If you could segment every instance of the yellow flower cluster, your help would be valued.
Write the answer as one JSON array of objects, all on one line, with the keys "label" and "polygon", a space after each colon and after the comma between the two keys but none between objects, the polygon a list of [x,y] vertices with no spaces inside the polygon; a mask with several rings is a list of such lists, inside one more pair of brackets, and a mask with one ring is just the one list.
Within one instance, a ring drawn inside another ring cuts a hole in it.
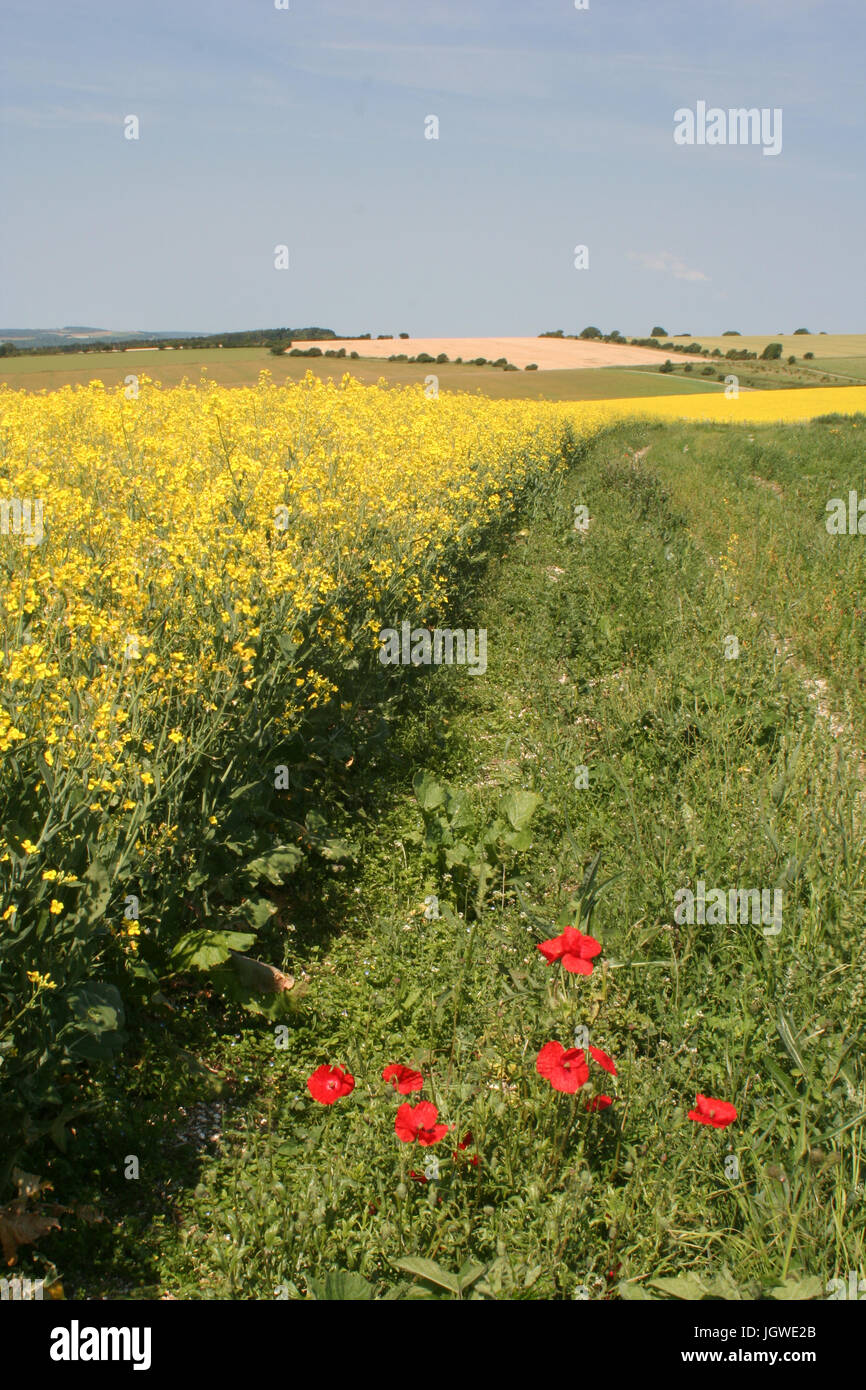
[{"label": "yellow flower cluster", "polygon": [[36,970],[27,972],[27,979],[32,983],[36,985],[37,989],[52,989],[56,988],[56,984],[51,978],[49,974],[42,974]]}]

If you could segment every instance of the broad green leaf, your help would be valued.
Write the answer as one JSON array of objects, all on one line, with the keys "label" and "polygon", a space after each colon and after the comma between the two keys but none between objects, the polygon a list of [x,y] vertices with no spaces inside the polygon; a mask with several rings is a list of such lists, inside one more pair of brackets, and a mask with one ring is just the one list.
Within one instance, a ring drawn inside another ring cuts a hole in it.
[{"label": "broad green leaf", "polygon": [[711,1298],[732,1301],[742,1300],[750,1297],[745,1288],[738,1286],[729,1270],[725,1268],[722,1272],[712,1279],[707,1286],[707,1293]]},{"label": "broad green leaf", "polygon": [[252,933],[223,930],[211,931],[199,929],[187,934],[176,943],[171,954],[171,961],[176,971],[192,969],[206,970],[227,960],[232,950],[243,951],[253,944],[255,938]]},{"label": "broad green leaf", "polygon": [[323,1280],[311,1278],[309,1282],[317,1300],[324,1301],[373,1301],[375,1292],[374,1287],[359,1273],[340,1271],[328,1273]]},{"label": "broad green leaf", "polygon": [[449,796],[446,808],[450,825],[453,830],[463,829],[471,825],[473,821],[473,814],[469,799],[464,791],[460,791]]},{"label": "broad green leaf", "polygon": [[210,973],[210,978],[217,989],[225,996],[243,1008],[245,1012],[277,1022],[298,1010],[302,996],[308,991],[308,981],[297,982],[292,990],[282,990],[269,994],[260,994],[240,978],[234,964],[235,957],[231,957],[231,963],[214,966]]},{"label": "broad green leaf", "polygon": [[707,1290],[702,1281],[694,1276],[680,1276],[678,1277],[664,1277],[650,1281],[650,1286],[676,1298],[692,1301],[700,1301],[706,1296]]},{"label": "broad green leaf", "polygon": [[259,898],[246,900],[241,906],[241,915],[257,930],[263,927],[277,910],[275,904],[265,897],[257,897]]},{"label": "broad green leaf", "polygon": [[351,860],[355,858],[355,850],[350,842],[338,836],[309,835],[311,847],[326,860],[336,862]]},{"label": "broad green leaf", "polygon": [[415,795],[422,810],[428,811],[444,804],[446,796],[446,790],[427,772],[418,772],[413,780],[413,788]]},{"label": "broad green leaf", "polygon": [[332,833],[327,821],[323,815],[316,811],[309,811],[306,816],[303,829],[312,847],[326,859],[334,861],[355,859],[356,849],[349,841]]},{"label": "broad green leaf", "polygon": [[483,1276],[489,1267],[485,1264],[480,1264],[468,1258],[461,1267],[457,1274],[460,1291],[463,1292]]},{"label": "broad green leaf", "polygon": [[71,1029],[67,1049],[70,1056],[77,1059],[100,1061],[108,1060],[126,1040],[126,1034],[123,1030],[124,1008],[120,994],[113,985],[86,983],[73,988],[66,996],[78,1030],[78,1037]]},{"label": "broad green leaf", "polygon": [[113,1032],[124,1025],[124,1006],[118,990],[113,985],[85,983],[68,992],[66,998],[70,1008],[78,1024],[88,1032],[98,1036],[106,1032]]},{"label": "broad green leaf", "polygon": [[804,1301],[823,1299],[824,1287],[821,1279],[815,1276],[808,1276],[804,1278],[789,1277],[781,1284],[774,1287],[768,1291],[768,1296],[774,1300],[785,1301],[793,1300]]},{"label": "broad green leaf", "polygon": [[536,793],[520,790],[515,790],[508,793],[503,799],[500,809],[507,818],[513,830],[522,831],[526,829],[541,799]]},{"label": "broad green leaf", "polygon": [[304,860],[303,852],[298,845],[280,845],[250,862],[245,870],[254,884],[263,877],[276,886],[280,886],[286,877],[293,873]]},{"label": "broad green leaf", "polygon": [[457,1294],[460,1290],[460,1284],[457,1276],[443,1269],[434,1261],[420,1257],[406,1257],[391,1261],[395,1266],[409,1273],[425,1279],[438,1287],[444,1288]]}]

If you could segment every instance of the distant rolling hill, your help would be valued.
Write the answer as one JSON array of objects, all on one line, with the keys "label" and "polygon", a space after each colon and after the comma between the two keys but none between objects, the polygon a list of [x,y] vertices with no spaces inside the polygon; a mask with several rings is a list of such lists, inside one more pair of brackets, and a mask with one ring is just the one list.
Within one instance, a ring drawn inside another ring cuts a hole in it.
[{"label": "distant rolling hill", "polygon": [[171,330],[150,331],[136,330],[112,330],[86,326],[66,326],[55,329],[0,328],[0,342],[9,342],[18,347],[62,346],[85,342],[146,340],[156,338],[182,338],[194,336],[185,331]]},{"label": "distant rolling hill", "polygon": [[7,343],[17,352],[64,351],[77,349],[86,350],[117,344],[155,344],[172,340],[198,346],[230,347],[261,346],[274,342],[289,346],[295,338],[314,341],[337,338],[333,330],[319,327],[258,329],[209,333],[184,330],[115,330],[84,326],[66,326],[53,329],[0,328],[0,345]]}]

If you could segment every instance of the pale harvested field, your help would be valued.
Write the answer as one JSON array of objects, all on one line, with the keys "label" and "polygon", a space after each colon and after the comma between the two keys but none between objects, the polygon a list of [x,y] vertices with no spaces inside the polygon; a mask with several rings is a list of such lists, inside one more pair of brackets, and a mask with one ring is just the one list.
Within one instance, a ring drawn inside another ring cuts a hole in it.
[{"label": "pale harvested field", "polygon": [[373,340],[345,340],[295,341],[292,346],[302,349],[318,347],[324,351],[345,348],[347,355],[353,350],[363,357],[387,358],[393,354],[404,353],[411,357],[423,352],[435,357],[444,352],[452,362],[459,356],[465,362],[481,356],[493,361],[503,357],[521,369],[534,362],[540,370],[659,365],[668,357],[673,361],[693,361],[695,357],[671,352],[664,353],[651,349],[600,343],[587,340],[541,339],[534,337],[503,337],[499,338],[421,338]]}]

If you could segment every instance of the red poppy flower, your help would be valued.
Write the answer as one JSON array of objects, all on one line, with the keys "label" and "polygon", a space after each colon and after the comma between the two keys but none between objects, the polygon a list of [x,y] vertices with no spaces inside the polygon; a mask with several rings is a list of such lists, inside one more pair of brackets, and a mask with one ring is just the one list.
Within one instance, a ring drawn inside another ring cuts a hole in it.
[{"label": "red poppy flower", "polygon": [[420,1183],[425,1184],[428,1182],[426,1175],[417,1173],[413,1170],[410,1170],[409,1174],[410,1178]]},{"label": "red poppy flower", "polygon": [[408,1143],[416,1141],[423,1146],[430,1146],[440,1142],[448,1132],[449,1126],[443,1123],[437,1123],[438,1112],[436,1106],[429,1102],[420,1102],[414,1107],[407,1102],[401,1105],[398,1109],[395,1121],[395,1132],[402,1143]]},{"label": "red poppy flower", "polygon": [[[467,1132],[462,1140],[458,1143],[458,1149],[453,1152],[452,1157],[457,1161],[460,1157],[460,1151],[464,1151],[474,1142],[473,1137],[471,1132]],[[473,1166],[478,1166],[480,1161],[478,1153],[476,1153],[469,1158],[469,1163]]]},{"label": "red poppy flower", "polygon": [[329,1105],[346,1095],[350,1094],[356,1084],[353,1076],[339,1067],[322,1065],[307,1079],[307,1086],[313,1098],[320,1103]]},{"label": "red poppy flower", "polygon": [[601,944],[590,936],[584,934],[572,926],[566,926],[561,935],[537,944],[537,949],[542,953],[549,964],[559,961],[567,971],[584,975],[591,975],[593,968],[591,960],[603,950]]},{"label": "red poppy flower", "polygon": [[723,1128],[734,1121],[737,1117],[737,1111],[730,1102],[705,1096],[699,1093],[696,1097],[696,1109],[688,1112],[688,1117],[697,1122],[719,1128]]},{"label": "red poppy flower", "polygon": [[409,1094],[414,1091],[420,1091],[424,1085],[422,1073],[400,1064],[389,1064],[382,1072],[383,1079],[391,1082],[395,1090],[401,1094]]},{"label": "red poppy flower", "polygon": [[590,1044],[589,1049],[590,1056],[602,1067],[613,1076],[617,1076],[617,1071],[614,1062],[607,1054]]},{"label": "red poppy flower", "polygon": [[598,1111],[606,1108],[612,1104],[612,1098],[606,1095],[601,1094],[588,1101],[586,1108],[589,1111]]},{"label": "red poppy flower", "polygon": [[589,1070],[583,1049],[565,1049],[558,1041],[551,1041],[544,1045],[538,1055],[536,1063],[537,1072],[548,1079],[552,1087],[558,1091],[574,1094],[589,1080]]}]

